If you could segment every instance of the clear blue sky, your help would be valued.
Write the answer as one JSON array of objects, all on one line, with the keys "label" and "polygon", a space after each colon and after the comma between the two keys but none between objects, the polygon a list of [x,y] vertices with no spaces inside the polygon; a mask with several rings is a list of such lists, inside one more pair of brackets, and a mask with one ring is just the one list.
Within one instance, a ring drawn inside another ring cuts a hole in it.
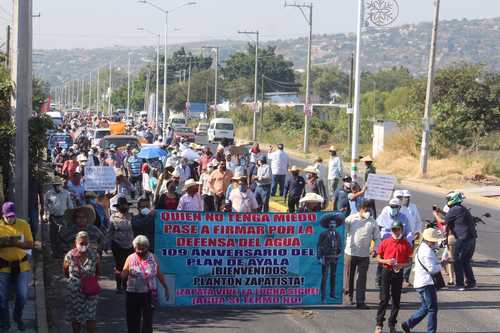
[{"label": "clear blue sky", "polygon": [[[34,13],[40,12],[42,16],[35,19],[34,29],[35,37],[35,48],[83,48],[106,47],[115,45],[138,46],[153,44],[151,38],[135,30],[140,25],[159,32],[163,32],[163,22],[161,14],[149,6],[141,4],[136,0],[34,0]],[[283,8],[283,0],[199,0],[197,5],[180,9],[171,15],[171,28],[180,29],[170,33],[170,43],[205,40],[214,38],[237,39],[245,38],[235,33],[240,29],[260,29],[265,40],[303,36],[307,34],[307,26],[299,11],[294,8]],[[315,0],[314,5],[314,33],[355,32],[357,0]],[[500,16],[500,0],[442,0],[441,19],[463,18],[474,19]],[[432,20],[432,0],[399,0],[401,14],[395,25]],[[11,0],[0,0],[0,29],[7,23]],[[185,1],[179,0],[151,0],[157,4],[166,8],[173,8]]]}]

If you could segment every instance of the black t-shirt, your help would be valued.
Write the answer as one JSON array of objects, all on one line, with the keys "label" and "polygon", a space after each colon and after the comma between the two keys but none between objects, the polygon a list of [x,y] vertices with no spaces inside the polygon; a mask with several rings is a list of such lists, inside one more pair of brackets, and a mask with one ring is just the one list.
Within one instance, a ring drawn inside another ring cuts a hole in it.
[{"label": "black t-shirt", "polygon": [[463,240],[467,240],[477,238],[477,234],[475,224],[472,216],[468,209],[461,205],[457,205],[452,207],[451,207],[445,217],[445,220],[450,231],[454,234],[457,239]]}]

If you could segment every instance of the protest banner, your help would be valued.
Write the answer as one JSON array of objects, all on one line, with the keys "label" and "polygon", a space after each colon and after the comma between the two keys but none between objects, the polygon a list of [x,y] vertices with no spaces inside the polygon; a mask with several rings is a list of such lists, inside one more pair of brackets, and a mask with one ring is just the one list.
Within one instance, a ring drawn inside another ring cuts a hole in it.
[{"label": "protest banner", "polygon": [[367,190],[365,194],[365,199],[371,199],[376,200],[387,201],[391,199],[393,191],[396,184],[396,180],[395,176],[374,174],[369,174],[368,177],[366,187],[367,185]]},{"label": "protest banner", "polygon": [[[344,214],[336,212],[298,213],[234,213],[157,211],[155,226],[155,254],[159,261],[161,271],[165,274],[170,294],[168,302],[164,297],[164,292],[159,285],[158,296],[160,306],[266,306],[295,306],[342,303],[343,277]],[[335,229],[329,229],[331,222]]]},{"label": "protest banner", "polygon": [[113,167],[103,166],[92,166],[90,167],[85,167],[84,186],[85,191],[114,191],[116,186],[116,175]]}]

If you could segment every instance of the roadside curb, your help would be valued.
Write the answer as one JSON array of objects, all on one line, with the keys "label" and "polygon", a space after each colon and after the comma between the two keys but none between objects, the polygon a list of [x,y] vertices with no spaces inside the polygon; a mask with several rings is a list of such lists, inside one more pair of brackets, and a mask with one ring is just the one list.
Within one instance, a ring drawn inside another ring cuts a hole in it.
[{"label": "roadside curb", "polygon": [[[428,192],[431,192],[443,195],[444,197],[451,190],[414,181],[408,180],[401,180],[398,184],[411,187],[422,190],[423,189]],[[491,205],[500,207],[500,200],[491,198],[484,197],[468,193],[467,191],[464,191],[467,200],[470,200],[479,204]]]},{"label": "roadside curb", "polygon": [[36,257],[34,274],[35,296],[35,302],[37,330],[38,333],[49,333],[47,317],[46,300],[44,277],[44,268],[43,247],[41,241],[36,247],[37,251],[39,251],[39,256]]}]

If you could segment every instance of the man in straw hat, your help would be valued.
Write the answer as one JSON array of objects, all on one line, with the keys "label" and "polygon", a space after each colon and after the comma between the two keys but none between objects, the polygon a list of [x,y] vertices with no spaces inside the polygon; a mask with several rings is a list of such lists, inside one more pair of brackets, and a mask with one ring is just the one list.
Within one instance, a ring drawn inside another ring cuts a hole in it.
[{"label": "man in straw hat", "polygon": [[255,212],[258,210],[259,206],[255,197],[255,196],[248,186],[247,178],[244,172],[238,171],[233,178],[233,180],[238,182],[238,187],[232,190],[229,196],[229,200],[231,203],[232,211],[240,213],[246,213]]},{"label": "man in straw hat", "polygon": [[327,205],[327,201],[328,195],[323,180],[319,179],[317,169],[313,166],[309,166],[304,169],[304,171],[307,175],[307,178],[304,190],[304,194],[311,193],[315,193],[321,196],[324,200],[322,207],[322,209],[325,209]]},{"label": "man in straw hat", "polygon": [[225,194],[228,187],[231,183],[233,177],[233,173],[229,170],[227,170],[225,161],[218,161],[220,162],[217,169],[212,172],[209,179],[209,186],[210,190],[214,195],[215,207],[217,211],[223,209],[225,201]]},{"label": "man in straw hat", "polygon": [[437,332],[438,303],[436,286],[434,284],[433,275],[440,273],[441,269],[441,265],[434,251],[433,250],[438,247],[438,243],[443,239],[441,234],[437,229],[429,228],[422,233],[423,240],[414,254],[415,260],[415,269],[414,286],[420,297],[421,301],[421,306],[408,320],[402,323],[401,327],[405,333],[409,333],[412,328],[416,326],[427,316],[427,332],[433,333]]},{"label": "man in straw hat", "polygon": [[52,184],[52,188],[47,191],[44,198],[44,206],[45,215],[44,219],[49,221],[49,237],[51,245],[52,255],[55,256],[62,255],[59,242],[57,240],[57,235],[64,225],[64,215],[67,210],[74,208],[74,205],[69,192],[63,188],[63,180],[59,178],[55,178]]},{"label": "man in straw hat", "polygon": [[333,197],[336,190],[339,182],[343,175],[343,165],[341,157],[337,155],[337,149],[333,145],[329,147],[330,158],[328,164],[328,189],[330,197],[334,198]]},{"label": "man in straw hat", "polygon": [[259,202],[259,212],[269,212],[269,202],[271,194],[272,173],[271,168],[266,162],[266,156],[260,155],[257,159],[257,175],[253,177],[253,178],[256,183],[255,193],[257,201]]},{"label": "man in straw hat", "polygon": [[321,211],[321,207],[325,200],[324,201],[323,197],[315,193],[307,193],[304,197],[300,199],[299,203],[300,205],[299,212],[317,212]]},{"label": "man in straw hat", "polygon": [[191,178],[187,180],[184,184],[184,188],[185,194],[180,198],[177,210],[186,211],[203,211],[203,203],[199,194],[199,187],[200,183]]},{"label": "man in straw hat", "polygon": [[294,165],[288,170],[291,175],[288,180],[285,186],[284,199],[287,204],[289,213],[296,212],[299,208],[299,202],[302,195],[304,191],[305,184],[305,180],[300,174],[301,169]]},{"label": "man in straw hat", "polygon": [[365,177],[364,179],[366,184],[369,174],[376,174],[376,169],[373,165],[373,160],[371,156],[369,154],[361,159],[361,162],[364,162],[365,166]]}]

